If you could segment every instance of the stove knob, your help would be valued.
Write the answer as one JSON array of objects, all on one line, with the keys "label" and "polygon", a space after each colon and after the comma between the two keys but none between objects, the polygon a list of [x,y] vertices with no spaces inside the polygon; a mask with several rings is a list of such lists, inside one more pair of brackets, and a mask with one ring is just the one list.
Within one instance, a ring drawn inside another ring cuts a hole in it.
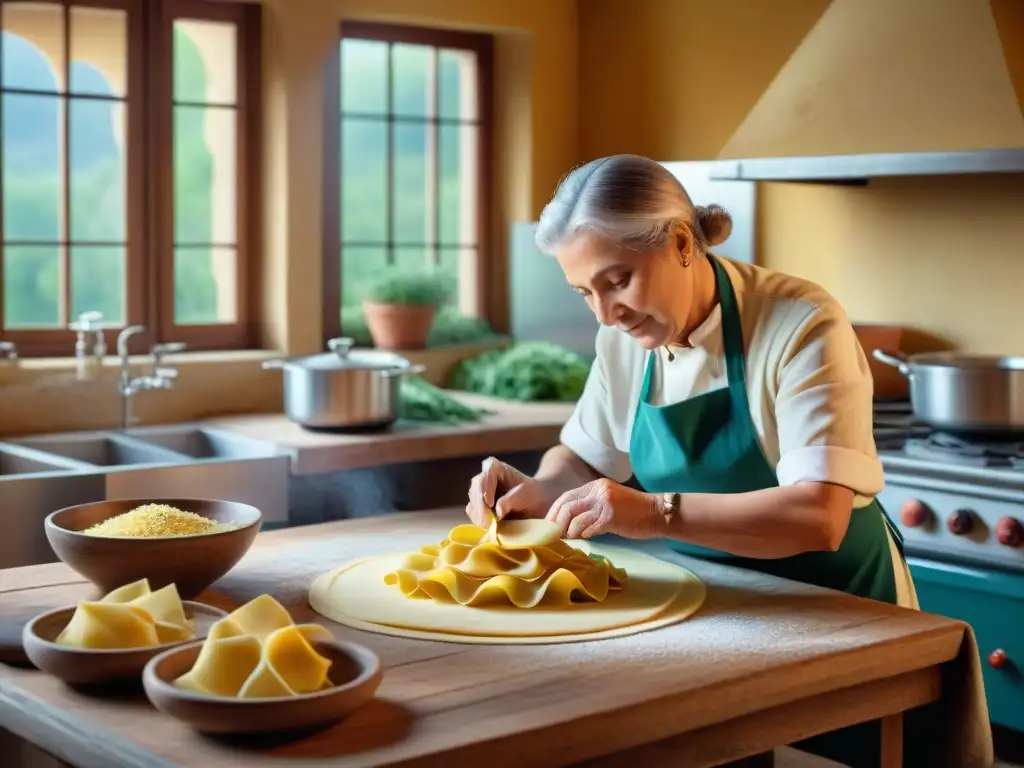
[{"label": "stove knob", "polygon": [[1002,668],[1008,663],[1008,658],[1005,652],[1001,649],[995,649],[988,657],[988,661],[991,667],[998,669]]},{"label": "stove knob", "polygon": [[900,510],[900,519],[903,525],[909,527],[917,527],[922,525],[927,522],[931,515],[930,510],[920,501],[916,499],[910,499],[903,504]]},{"label": "stove knob", "polygon": [[954,512],[947,518],[947,527],[949,531],[955,535],[964,535],[968,533],[972,530],[974,521],[972,513],[968,510],[962,509]]},{"label": "stove knob", "polygon": [[996,529],[996,536],[1000,544],[1010,547],[1017,547],[1024,543],[1024,525],[1016,518],[1007,516],[1002,518],[997,522]]}]

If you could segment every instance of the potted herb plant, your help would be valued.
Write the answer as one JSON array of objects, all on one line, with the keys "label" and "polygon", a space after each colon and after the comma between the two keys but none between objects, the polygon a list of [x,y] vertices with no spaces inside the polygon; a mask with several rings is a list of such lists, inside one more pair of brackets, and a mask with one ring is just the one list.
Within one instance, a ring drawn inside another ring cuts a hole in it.
[{"label": "potted herb plant", "polygon": [[407,268],[390,267],[369,289],[362,305],[367,326],[376,348],[389,350],[416,349],[424,348],[438,308],[448,299],[449,290],[442,275],[430,270],[411,270]]}]

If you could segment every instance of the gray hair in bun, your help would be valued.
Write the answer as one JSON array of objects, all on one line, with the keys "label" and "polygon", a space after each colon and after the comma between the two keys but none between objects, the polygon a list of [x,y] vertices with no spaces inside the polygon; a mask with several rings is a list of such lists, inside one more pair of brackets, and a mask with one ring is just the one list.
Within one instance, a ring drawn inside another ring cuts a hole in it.
[{"label": "gray hair in bun", "polygon": [[726,240],[732,229],[732,218],[720,205],[694,206],[683,185],[662,164],[638,155],[616,155],[592,161],[571,171],[560,183],[553,197],[541,214],[535,238],[537,246],[544,253],[553,254],[558,247],[580,232],[590,231],[634,250],[653,251],[662,249],[679,223],[690,231],[696,249],[703,253]]}]

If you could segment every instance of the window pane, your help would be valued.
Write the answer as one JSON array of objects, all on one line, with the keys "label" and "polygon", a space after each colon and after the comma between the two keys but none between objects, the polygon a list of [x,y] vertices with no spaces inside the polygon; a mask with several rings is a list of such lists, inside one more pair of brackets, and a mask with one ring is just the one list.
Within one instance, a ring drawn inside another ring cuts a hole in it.
[{"label": "window pane", "polygon": [[387,111],[387,88],[388,44],[382,42],[354,39],[343,39],[341,43],[341,95],[340,104],[343,112],[352,112],[382,114]]},{"label": "window pane", "polygon": [[32,327],[59,327],[61,323],[61,266],[60,251],[57,246],[7,246],[3,253],[4,327],[8,329]]},{"label": "window pane", "polygon": [[476,249],[470,248],[446,248],[440,250],[440,262],[438,268],[448,282],[451,287],[449,305],[457,307],[465,314],[475,314],[475,300],[477,257]]},{"label": "window pane", "polygon": [[122,102],[87,99],[70,99],[69,104],[69,146],[71,195],[70,200],[71,240],[78,242],[123,242],[126,238],[126,216],[125,201],[126,175],[124,129],[124,106]]},{"label": "window pane", "polygon": [[4,240],[40,240],[54,242],[62,239],[62,200],[61,145],[62,99],[58,97],[11,94],[4,94],[2,99],[3,121],[3,210]]},{"label": "window pane", "polygon": [[433,196],[433,185],[428,169],[428,125],[424,123],[394,123],[393,199],[394,203],[393,236],[396,243],[420,244],[432,241],[432,221],[430,200]]},{"label": "window pane", "polygon": [[430,249],[423,247],[397,247],[395,250],[395,258],[394,262],[397,267],[414,271],[421,271],[432,267],[431,253]]},{"label": "window pane", "polygon": [[174,110],[174,179],[175,243],[214,243],[220,245],[234,245],[236,241],[236,113],[234,108],[179,106]]},{"label": "window pane", "polygon": [[182,102],[229,105],[235,104],[237,97],[237,26],[231,23],[179,19],[174,22],[174,100]]},{"label": "window pane", "polygon": [[237,311],[236,252],[234,248],[205,247],[175,248],[174,276],[175,323],[180,325],[197,324],[233,323],[237,321]]},{"label": "window pane", "polygon": [[428,46],[396,44],[392,48],[392,109],[395,114],[417,116],[434,116],[434,75],[435,49]]},{"label": "window pane", "polygon": [[474,125],[448,125],[439,125],[439,159],[440,189],[439,216],[440,242],[448,244],[475,245],[478,239],[477,225],[478,169],[479,160],[477,138],[479,129]]},{"label": "window pane", "polygon": [[120,10],[72,7],[70,11],[70,53],[71,57],[70,76],[70,89],[71,93],[124,97],[127,91],[127,48],[126,13]]},{"label": "window pane", "polygon": [[125,324],[126,279],[125,248],[113,246],[73,246],[70,251],[71,316],[76,317],[84,312],[97,311],[103,313],[104,322]]},{"label": "window pane", "polygon": [[366,296],[369,285],[380,275],[387,265],[386,249],[382,247],[345,246],[341,253],[341,271],[342,307],[358,307]]},{"label": "window pane", "polygon": [[341,236],[343,242],[385,242],[387,238],[387,123],[381,120],[369,120],[345,117],[342,121],[341,132],[342,149],[340,162]]},{"label": "window pane", "polygon": [[443,118],[452,119],[473,120],[477,118],[477,65],[476,54],[470,51],[448,50],[440,50],[439,55],[439,115]]},{"label": "window pane", "polygon": [[17,88],[52,92],[63,91],[64,53],[63,8],[57,3],[22,3],[4,2],[2,6],[2,26],[4,30],[2,38],[2,84],[4,88]]}]

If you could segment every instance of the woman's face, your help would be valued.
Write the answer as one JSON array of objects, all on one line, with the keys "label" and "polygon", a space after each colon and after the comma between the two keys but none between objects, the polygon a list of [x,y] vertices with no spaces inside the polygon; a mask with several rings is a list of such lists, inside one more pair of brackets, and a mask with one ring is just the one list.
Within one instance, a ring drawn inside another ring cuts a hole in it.
[{"label": "woman's face", "polygon": [[645,349],[654,349],[678,338],[685,327],[693,297],[692,270],[682,266],[683,255],[692,256],[692,245],[685,233],[673,237],[664,249],[654,252],[637,252],[623,247],[590,232],[582,232],[563,245],[556,253],[556,257],[571,287],[583,296],[601,324],[616,327],[629,334]]}]

